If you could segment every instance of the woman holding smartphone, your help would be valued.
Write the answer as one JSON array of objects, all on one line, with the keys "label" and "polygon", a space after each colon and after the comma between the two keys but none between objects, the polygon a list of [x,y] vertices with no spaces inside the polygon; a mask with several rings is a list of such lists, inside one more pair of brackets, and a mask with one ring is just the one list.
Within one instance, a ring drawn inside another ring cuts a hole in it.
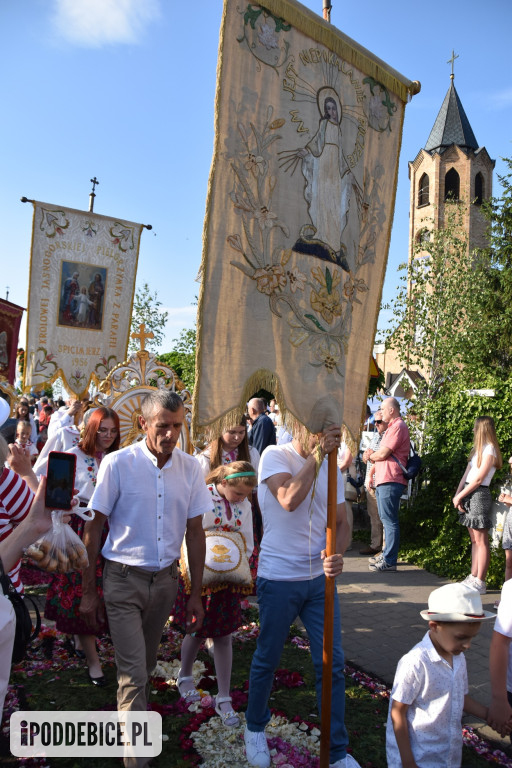
[{"label": "woman holding smartphone", "polygon": [[[91,684],[102,687],[106,684],[96,646],[96,634],[101,634],[106,628],[105,623],[93,631],[79,615],[79,606],[82,594],[80,573],[72,572],[65,574],[55,574],[48,588],[46,600],[45,617],[55,621],[58,630],[75,636],[74,643],[74,651],[80,657],[85,657],[88,668],[88,676]],[[98,470],[103,456],[119,448],[120,438],[119,417],[113,409],[99,407],[86,414],[86,422],[79,444],[67,452],[76,455],[76,464],[75,487],[77,488],[80,507],[87,507],[95,487]],[[74,515],[71,524],[74,530],[82,537],[85,521]],[[100,557],[97,564],[97,589],[101,597],[102,562]],[[46,462],[36,468],[37,474],[46,474]]]}]

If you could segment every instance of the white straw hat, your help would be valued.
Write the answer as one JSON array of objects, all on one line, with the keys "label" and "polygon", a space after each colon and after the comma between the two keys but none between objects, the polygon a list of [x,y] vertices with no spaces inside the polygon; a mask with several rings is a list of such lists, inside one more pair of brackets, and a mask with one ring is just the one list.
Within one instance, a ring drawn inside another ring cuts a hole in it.
[{"label": "white straw hat", "polygon": [[9,417],[10,413],[10,406],[8,402],[4,398],[0,398],[0,425],[1,427]]},{"label": "white straw hat", "polygon": [[426,620],[452,622],[478,622],[497,618],[496,614],[483,610],[480,594],[475,590],[461,583],[450,583],[435,590],[429,595],[428,604],[428,610],[421,611],[421,616]]}]

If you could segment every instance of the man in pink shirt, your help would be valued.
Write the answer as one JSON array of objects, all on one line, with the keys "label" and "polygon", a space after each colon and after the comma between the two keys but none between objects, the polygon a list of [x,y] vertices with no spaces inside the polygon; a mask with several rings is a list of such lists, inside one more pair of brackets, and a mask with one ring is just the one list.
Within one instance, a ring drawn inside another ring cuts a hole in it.
[{"label": "man in pink shirt", "polygon": [[400,414],[400,408],[396,399],[391,397],[384,400],[381,407],[382,419],[388,425],[378,449],[370,453],[369,457],[375,464],[375,480],[378,511],[384,528],[385,546],[382,554],[369,564],[369,570],[374,572],[385,571],[396,571],[396,566],[400,540],[399,515],[400,500],[407,483],[398,461],[405,467],[409,456],[410,448],[410,438],[408,429]]}]

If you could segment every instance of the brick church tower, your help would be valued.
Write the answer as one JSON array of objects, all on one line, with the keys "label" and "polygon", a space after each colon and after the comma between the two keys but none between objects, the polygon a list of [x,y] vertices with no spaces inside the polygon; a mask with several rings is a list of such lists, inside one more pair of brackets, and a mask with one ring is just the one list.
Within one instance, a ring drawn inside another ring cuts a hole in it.
[{"label": "brick church tower", "polygon": [[[409,237],[409,261],[414,257],[414,247],[425,235],[426,230],[443,226],[446,200],[460,200],[467,204],[465,223],[470,250],[487,246],[485,235],[487,224],[480,210],[482,201],[492,196],[492,175],[495,164],[484,147],[479,146],[454,85],[454,75],[452,70],[450,85],[424,148],[420,149],[415,159],[409,162],[410,194]],[[378,345],[374,351],[377,363],[384,372],[386,389],[399,396],[410,396],[418,371],[404,369],[394,350],[384,351],[384,345]],[[403,385],[409,379],[411,387],[408,391]]]},{"label": "brick church tower", "polygon": [[443,225],[446,200],[459,200],[469,203],[466,222],[470,250],[486,246],[485,236],[486,224],[480,210],[481,201],[492,196],[492,177],[495,161],[490,158],[485,148],[479,146],[454,85],[454,77],[452,73],[450,86],[424,148],[419,151],[415,159],[409,163],[410,201],[409,260],[413,257],[414,244],[425,228],[425,218],[432,221],[435,228]]}]

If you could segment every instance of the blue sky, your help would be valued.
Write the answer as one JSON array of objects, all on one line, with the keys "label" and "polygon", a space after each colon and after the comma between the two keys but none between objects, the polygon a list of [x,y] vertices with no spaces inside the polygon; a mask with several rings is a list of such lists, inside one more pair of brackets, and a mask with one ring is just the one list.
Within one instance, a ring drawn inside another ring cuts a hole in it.
[{"label": "blue sky", "polygon": [[[0,132],[2,151],[0,197],[2,232],[0,294],[25,307],[28,291],[32,206],[19,203],[20,196],[86,210],[93,175],[100,179],[94,211],[152,225],[154,230],[142,234],[137,284],[149,283],[170,315],[162,351],[168,351],[181,328],[192,326],[195,315],[194,299],[199,287],[195,280],[200,263],[205,200],[213,146],[213,118],[218,40],[223,0],[29,0],[2,0],[0,7],[0,70],[3,75]],[[397,265],[407,259],[409,198],[408,166],[427,139],[450,83],[448,60],[455,49],[455,85],[478,141],[496,161],[496,173],[504,172],[502,156],[511,156],[512,94],[509,54],[512,6],[507,0],[458,0],[423,3],[371,0],[361,3],[333,0],[332,23],[411,80],[419,80],[423,88],[406,109],[395,214],[383,300],[391,299],[398,282]],[[304,4],[321,15],[323,0],[308,0]],[[495,173],[494,195],[500,191]]]}]

